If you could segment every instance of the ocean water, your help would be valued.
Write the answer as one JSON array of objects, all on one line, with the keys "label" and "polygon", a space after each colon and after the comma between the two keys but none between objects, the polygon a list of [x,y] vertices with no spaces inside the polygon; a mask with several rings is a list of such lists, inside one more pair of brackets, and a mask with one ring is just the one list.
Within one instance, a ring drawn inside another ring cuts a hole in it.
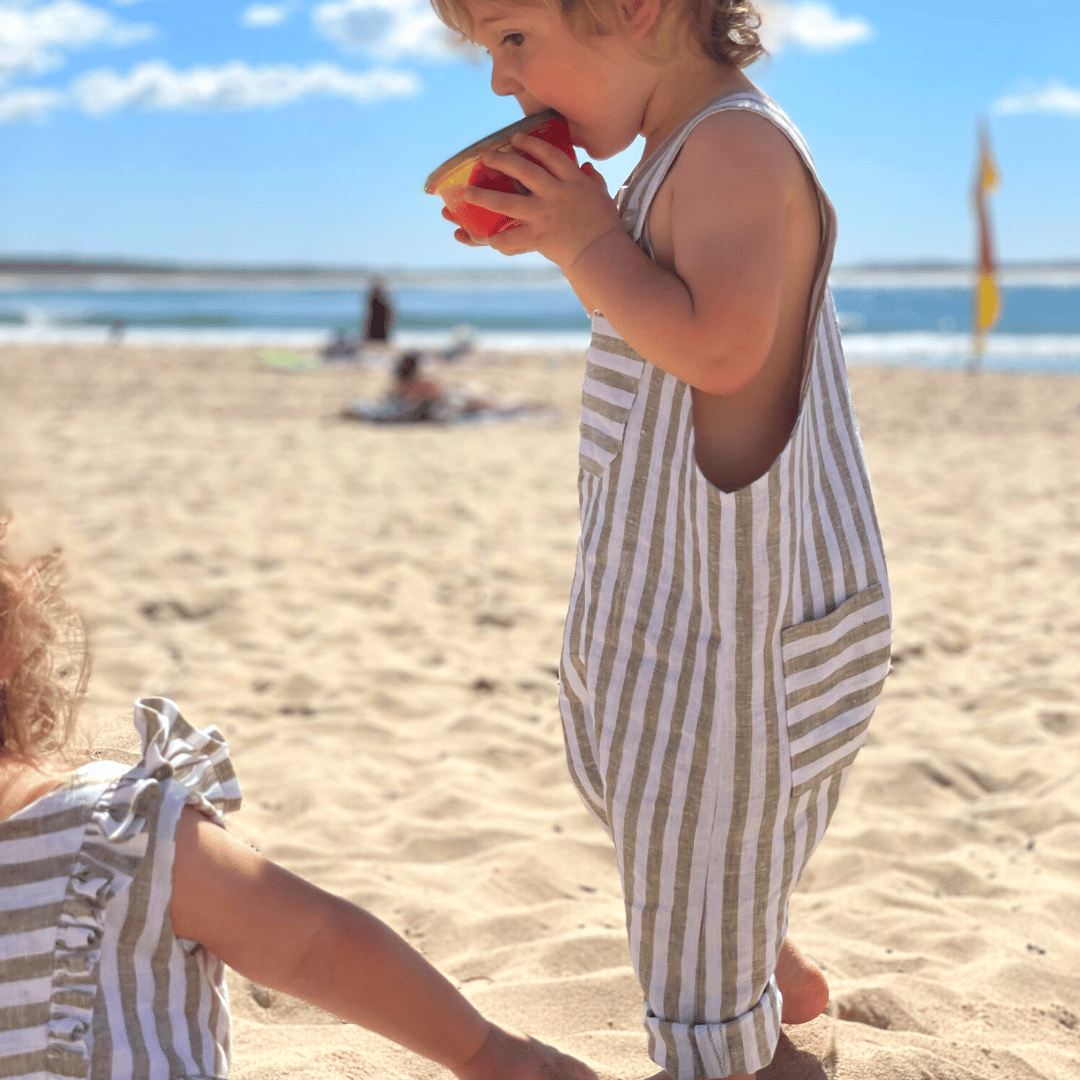
[{"label": "ocean water", "polygon": [[[283,289],[39,288],[0,289],[0,342],[100,342],[107,339],[111,322],[122,320],[126,341],[167,345],[274,345],[307,349],[319,348],[336,332],[355,332],[363,309],[363,294],[340,288]],[[449,344],[457,328],[468,325],[480,347],[511,351],[544,348],[583,350],[588,344],[588,318],[566,284],[495,287],[465,283],[405,284],[390,289],[397,311],[394,343],[403,348],[441,348]],[[971,292],[962,286],[930,287],[900,278],[885,284],[835,284],[833,293],[850,361],[952,368],[966,366],[970,355]],[[1080,285],[1069,282],[1004,286],[1001,318],[988,342],[984,365],[990,369],[1034,371],[1080,371]]]}]

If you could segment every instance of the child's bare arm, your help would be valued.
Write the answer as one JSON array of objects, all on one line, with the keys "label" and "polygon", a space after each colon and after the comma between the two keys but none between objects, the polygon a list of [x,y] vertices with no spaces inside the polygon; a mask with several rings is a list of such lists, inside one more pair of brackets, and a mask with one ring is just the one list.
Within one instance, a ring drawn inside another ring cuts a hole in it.
[{"label": "child's bare arm", "polygon": [[443,1065],[467,1080],[596,1080],[583,1064],[535,1041],[507,1033],[486,1021],[436,969],[383,923],[357,906],[323,891],[269,861],[191,808],[185,808],[177,833],[171,911],[174,933],[199,942],[247,978],[301,998],[344,1019],[375,1031]]},{"label": "child's bare arm", "polygon": [[537,249],[558,264],[588,310],[599,309],[633,348],[663,369],[707,393],[730,394],[742,388],[759,372],[769,354],[778,326],[790,184],[790,155],[782,136],[759,118],[728,111],[702,121],[690,135],[669,177],[673,270],[651,261],[621,229],[612,201],[557,150],[537,139],[521,138],[514,144],[543,162],[544,170],[523,159],[499,155],[498,167],[520,180],[534,194],[521,197],[472,188],[468,201],[518,217],[525,225],[492,237],[491,244],[507,254]]}]

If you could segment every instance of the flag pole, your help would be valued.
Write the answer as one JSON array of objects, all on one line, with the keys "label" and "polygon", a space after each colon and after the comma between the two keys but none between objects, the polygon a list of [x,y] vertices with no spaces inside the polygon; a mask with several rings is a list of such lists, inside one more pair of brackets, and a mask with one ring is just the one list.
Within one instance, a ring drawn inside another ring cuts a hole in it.
[{"label": "flag pole", "polygon": [[998,186],[998,175],[990,145],[988,128],[985,120],[980,120],[977,127],[978,145],[978,157],[973,195],[978,240],[973,302],[972,353],[968,369],[972,375],[980,369],[985,349],[987,332],[995,325],[1000,309],[1000,298],[997,280],[997,270],[987,197]]}]

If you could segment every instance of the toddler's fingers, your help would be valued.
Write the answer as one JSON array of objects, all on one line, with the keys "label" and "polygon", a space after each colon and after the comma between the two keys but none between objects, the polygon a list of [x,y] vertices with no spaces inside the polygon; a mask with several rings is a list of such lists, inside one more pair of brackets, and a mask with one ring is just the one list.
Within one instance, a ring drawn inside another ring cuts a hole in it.
[{"label": "toddler's fingers", "polygon": [[502,254],[509,256],[525,253],[534,249],[527,239],[527,235],[520,225],[515,225],[495,234],[489,238],[489,245]]},{"label": "toddler's fingers", "polygon": [[593,165],[589,161],[582,164],[580,171],[589,178],[597,182],[607,192],[607,185],[605,179]]},{"label": "toddler's fingers", "polygon": [[449,221],[458,226],[454,234],[455,239],[459,242],[471,246],[480,246],[460,224],[457,219],[448,208],[444,206],[441,212],[444,219]]},{"label": "toddler's fingers", "polygon": [[528,154],[541,163],[545,170],[557,178],[567,180],[576,170],[576,164],[559,148],[543,140],[530,135],[520,134],[512,137],[511,143],[514,148]]},{"label": "toddler's fingers", "polygon": [[534,1048],[538,1050],[543,1064],[542,1068],[545,1078],[549,1077],[553,1080],[597,1080],[596,1073],[582,1061],[534,1039],[530,1041]]},{"label": "toddler's fingers", "polygon": [[511,218],[519,219],[527,217],[531,198],[527,196],[506,193],[469,185],[465,190],[465,201],[471,204]]},{"label": "toddler's fingers", "polygon": [[482,156],[481,160],[484,165],[497,170],[515,179],[531,192],[543,193],[545,183],[551,182],[551,177],[547,170],[516,153],[490,152]]}]

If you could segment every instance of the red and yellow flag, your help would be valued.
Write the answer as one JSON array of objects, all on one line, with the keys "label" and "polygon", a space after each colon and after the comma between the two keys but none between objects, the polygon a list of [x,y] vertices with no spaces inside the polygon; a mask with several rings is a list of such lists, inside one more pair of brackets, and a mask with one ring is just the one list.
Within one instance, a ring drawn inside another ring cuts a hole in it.
[{"label": "red and yellow flag", "polygon": [[973,350],[976,361],[981,359],[985,345],[985,335],[996,323],[1000,308],[1000,299],[997,282],[997,272],[987,200],[988,194],[997,188],[998,174],[990,146],[988,130],[984,122],[979,127],[979,155],[973,195],[978,229],[978,259],[975,282],[973,332]]}]

